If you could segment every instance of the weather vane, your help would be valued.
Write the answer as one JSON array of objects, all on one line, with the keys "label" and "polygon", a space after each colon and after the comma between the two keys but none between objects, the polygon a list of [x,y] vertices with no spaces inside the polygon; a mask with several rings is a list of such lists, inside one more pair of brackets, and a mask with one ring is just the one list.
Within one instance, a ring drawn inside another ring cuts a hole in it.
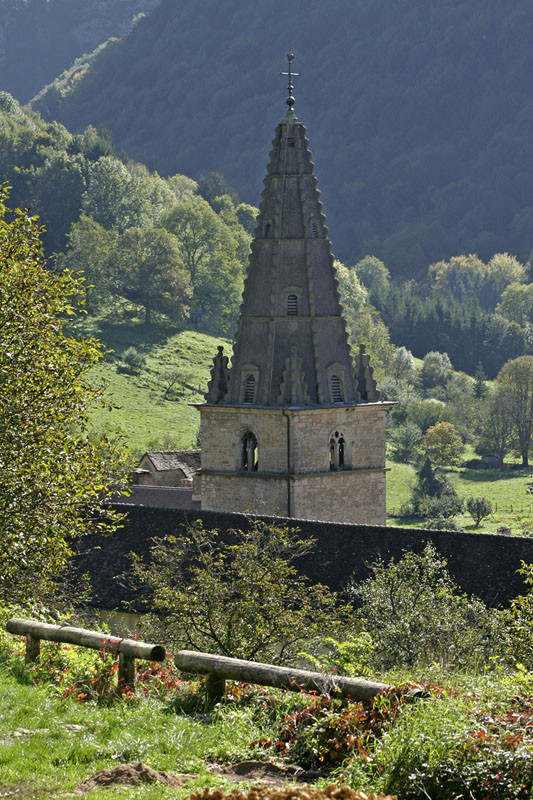
[{"label": "weather vane", "polygon": [[292,72],[292,62],[294,59],[294,55],[291,51],[289,46],[289,52],[287,53],[288,67],[288,72],[281,72],[279,75],[288,76],[289,80],[288,87],[288,96],[286,100],[286,103],[291,111],[292,111],[295,103],[295,99],[293,95],[294,86],[291,78],[300,76],[300,73]]}]

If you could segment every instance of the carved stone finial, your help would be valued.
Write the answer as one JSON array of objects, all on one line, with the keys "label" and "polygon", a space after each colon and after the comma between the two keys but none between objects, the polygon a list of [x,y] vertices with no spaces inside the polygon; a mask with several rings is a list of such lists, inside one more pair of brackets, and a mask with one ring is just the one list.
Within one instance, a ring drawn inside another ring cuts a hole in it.
[{"label": "carved stone finial", "polygon": [[310,402],[304,375],[302,363],[302,359],[298,357],[296,348],[293,344],[291,348],[291,354],[286,360],[281,382],[279,398],[278,401],[280,405],[289,405],[293,406],[304,405],[309,405]]},{"label": "carved stone finial", "polygon": [[213,365],[211,371],[211,379],[209,383],[206,398],[206,402],[211,403],[218,403],[222,402],[227,393],[228,389],[229,376],[228,359],[223,353],[223,346],[218,346],[216,355],[213,360]]},{"label": "carved stone finial", "polygon": [[359,402],[376,402],[380,400],[380,393],[377,389],[375,380],[373,377],[373,368],[370,364],[370,357],[366,352],[366,344],[359,344],[359,353],[356,359],[355,372],[355,377]]}]

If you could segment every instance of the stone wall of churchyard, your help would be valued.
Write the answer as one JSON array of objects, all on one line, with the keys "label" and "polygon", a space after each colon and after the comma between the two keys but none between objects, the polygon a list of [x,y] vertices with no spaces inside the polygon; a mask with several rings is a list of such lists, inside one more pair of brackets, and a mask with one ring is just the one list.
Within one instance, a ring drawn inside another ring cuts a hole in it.
[{"label": "stone wall of churchyard", "polygon": [[[406,549],[420,552],[429,541],[448,559],[448,567],[456,583],[467,593],[477,595],[490,605],[505,605],[515,596],[524,590],[522,579],[516,572],[522,561],[533,562],[533,539],[525,537],[453,532],[320,522],[261,517],[279,523],[287,522],[291,526],[299,529],[301,536],[317,539],[313,552],[299,560],[297,567],[314,582],[325,583],[335,590],[341,590],[352,575],[359,581],[368,576],[370,563],[379,558],[399,558]],[[145,556],[149,555],[151,538],[180,533],[185,530],[188,522],[200,519],[206,528],[218,529],[221,539],[231,539],[231,530],[249,525],[247,515],[221,512],[150,508],[139,506],[119,506],[128,514],[123,526],[115,535],[103,537],[95,534],[84,537],[78,541],[74,569],[79,574],[88,573],[92,583],[94,605],[108,609],[121,609],[126,601],[139,611],[143,609],[143,598],[129,587],[123,576],[128,566],[128,553],[135,552]]]}]

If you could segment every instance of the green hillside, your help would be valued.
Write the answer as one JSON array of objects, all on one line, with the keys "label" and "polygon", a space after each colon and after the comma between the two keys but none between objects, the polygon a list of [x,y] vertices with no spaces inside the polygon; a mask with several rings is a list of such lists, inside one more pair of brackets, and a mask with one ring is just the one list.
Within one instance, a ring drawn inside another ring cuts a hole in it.
[{"label": "green hillside", "polygon": [[[228,345],[227,341],[190,330],[156,326],[113,324],[89,319],[84,326],[85,333],[94,333],[111,351],[106,360],[89,372],[89,378],[95,386],[103,388],[103,394],[109,405],[108,409],[96,408],[91,419],[95,430],[121,436],[128,450],[138,457],[147,449],[183,449],[196,447],[199,427],[199,414],[190,404],[202,402],[209,378],[209,371],[218,345]],[[146,360],[137,374],[129,374],[123,371],[122,355],[132,345]]]},{"label": "green hillside", "polygon": [[151,9],[158,0],[54,0],[0,0],[0,90],[7,91],[26,103],[46,84],[52,81],[78,57],[93,50],[109,38],[122,36],[129,30],[136,16]]},{"label": "green hillside", "polygon": [[459,3],[455,0],[330,0],[326,3],[297,0],[289,6],[279,0],[263,0],[244,6],[237,0],[191,0],[181,3],[164,0],[127,36],[105,49],[69,94],[50,89],[36,104],[46,118],[59,120],[73,130],[101,122],[112,131],[114,144],[163,173],[180,172],[196,177],[207,170],[221,170],[246,202],[258,203],[272,132],[284,109],[285,80],[279,76],[288,39],[297,55],[296,110],[308,126],[336,255],[349,264],[370,252],[383,259],[394,275],[418,276],[429,263],[460,252],[477,252],[485,260],[498,251],[509,251],[526,261],[533,245],[533,177],[530,170],[533,159],[533,97],[531,93],[533,16],[528,0]]}]

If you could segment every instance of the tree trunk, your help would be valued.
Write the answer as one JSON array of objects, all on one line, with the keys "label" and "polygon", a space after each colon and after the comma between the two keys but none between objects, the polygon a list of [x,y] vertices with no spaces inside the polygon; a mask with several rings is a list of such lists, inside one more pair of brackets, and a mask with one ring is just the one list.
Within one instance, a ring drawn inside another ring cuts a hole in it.
[{"label": "tree trunk", "polygon": [[151,307],[147,306],[145,306],[145,317],[144,324],[147,325],[151,324],[151,311],[152,311]]}]

